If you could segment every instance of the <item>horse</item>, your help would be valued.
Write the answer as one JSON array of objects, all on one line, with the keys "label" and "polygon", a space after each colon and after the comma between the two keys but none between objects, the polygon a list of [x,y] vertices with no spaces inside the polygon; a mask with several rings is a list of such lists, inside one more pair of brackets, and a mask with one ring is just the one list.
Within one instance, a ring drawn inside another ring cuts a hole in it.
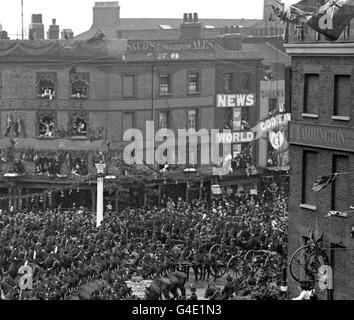
[{"label": "horse", "polygon": [[177,289],[180,289],[182,297],[185,297],[186,295],[186,290],[185,285],[187,280],[187,276],[184,272],[176,271],[167,276],[169,277],[168,278],[171,282],[171,288],[170,290],[174,297],[174,299],[178,298],[179,297]]},{"label": "horse", "polygon": [[148,286],[145,290],[145,299],[148,300],[162,300],[162,293],[163,293],[159,286],[156,283],[152,282],[149,287]]},{"label": "horse", "polygon": [[161,277],[155,277],[155,278],[153,281],[157,287],[159,287],[162,292],[164,296],[165,300],[170,300],[170,294],[172,286],[172,283],[170,279]]}]

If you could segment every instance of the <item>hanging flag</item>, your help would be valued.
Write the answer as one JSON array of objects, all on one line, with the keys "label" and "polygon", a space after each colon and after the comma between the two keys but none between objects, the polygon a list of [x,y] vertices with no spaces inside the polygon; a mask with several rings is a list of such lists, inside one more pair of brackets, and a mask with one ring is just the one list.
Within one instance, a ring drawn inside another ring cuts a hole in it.
[{"label": "hanging flag", "polygon": [[313,191],[317,192],[323,189],[332,183],[336,178],[339,174],[337,173],[333,173],[332,175],[328,176],[323,176],[314,183],[312,188],[313,190]]},{"label": "hanging flag", "polygon": [[328,40],[333,41],[337,40],[341,35],[345,28],[354,17],[354,0],[330,0],[325,4],[318,9],[318,11],[307,22],[310,27],[319,33],[325,36]]}]

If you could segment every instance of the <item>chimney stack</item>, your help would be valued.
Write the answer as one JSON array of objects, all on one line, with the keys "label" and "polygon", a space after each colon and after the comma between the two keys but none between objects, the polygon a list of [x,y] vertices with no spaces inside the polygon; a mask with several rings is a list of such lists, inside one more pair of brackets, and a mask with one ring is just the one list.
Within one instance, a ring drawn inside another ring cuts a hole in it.
[{"label": "chimney stack", "polygon": [[61,39],[64,40],[69,40],[74,38],[74,34],[72,30],[73,29],[63,29],[61,32]]},{"label": "chimney stack", "polygon": [[188,22],[191,23],[193,22],[193,17],[192,13],[189,13],[188,16]]},{"label": "chimney stack", "polygon": [[57,40],[59,39],[59,35],[60,31],[59,25],[56,25],[56,19],[52,19],[52,25],[49,26],[49,30],[47,32],[47,39],[52,40]]},{"label": "chimney stack", "polygon": [[199,22],[198,15],[197,13],[184,13],[183,18],[183,22],[180,27],[180,39],[186,39],[190,40],[197,39],[201,39],[201,35],[202,29],[201,23]]},{"label": "chimney stack", "polygon": [[29,33],[30,39],[37,40],[44,40],[44,26],[42,22],[42,14],[32,14],[31,20],[31,24],[29,26]]},{"label": "chimney stack", "polygon": [[97,28],[104,27],[112,27],[116,26],[119,22],[120,14],[120,9],[119,2],[96,2],[94,7],[93,8],[93,26],[91,26]]}]

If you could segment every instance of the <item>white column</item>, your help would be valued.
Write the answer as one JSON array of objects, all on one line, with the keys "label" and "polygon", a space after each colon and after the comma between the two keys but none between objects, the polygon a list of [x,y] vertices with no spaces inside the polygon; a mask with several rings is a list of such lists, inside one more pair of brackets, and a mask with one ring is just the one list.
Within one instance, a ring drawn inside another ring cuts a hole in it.
[{"label": "white column", "polygon": [[107,164],[97,163],[99,164],[95,164],[97,171],[97,196],[96,223],[96,227],[100,226],[103,219],[103,194],[104,188],[103,184],[104,178],[104,172],[106,165]]}]

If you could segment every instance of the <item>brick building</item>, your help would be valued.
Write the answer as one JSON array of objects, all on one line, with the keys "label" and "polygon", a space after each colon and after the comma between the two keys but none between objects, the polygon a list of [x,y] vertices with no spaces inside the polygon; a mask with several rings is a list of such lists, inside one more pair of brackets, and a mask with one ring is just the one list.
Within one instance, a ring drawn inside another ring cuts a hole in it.
[{"label": "brick building", "polygon": [[[348,212],[353,205],[353,181],[354,149],[353,106],[354,52],[353,39],[345,38],[330,43],[317,35],[305,26],[301,25],[292,28],[300,27],[303,31],[302,35],[292,38],[293,32],[289,32],[289,42],[286,46],[287,53],[292,57],[291,107],[292,119],[290,126],[290,150],[291,166],[289,216],[289,264],[294,251],[307,243],[310,230],[323,234],[323,246],[333,271],[333,289],[317,292],[319,299],[354,299],[353,267],[354,258],[353,254],[354,243],[351,231],[354,223],[353,213],[348,213],[347,217],[335,216],[326,217],[329,211]],[[349,172],[351,174],[341,175],[328,187],[318,192],[312,190],[313,183],[322,176],[327,176],[336,172],[342,173]],[[297,285],[289,274],[289,287],[291,298],[298,295]]]},{"label": "brick building", "polygon": [[[259,98],[260,58],[256,53],[242,50],[240,37],[230,34],[213,40],[201,40],[180,39],[176,41],[112,40],[102,39],[102,34],[97,33],[86,40],[44,40],[18,41],[4,40],[0,42],[0,70],[1,80],[0,101],[1,137],[0,146],[2,158],[0,183],[3,196],[10,194],[18,206],[30,206],[29,202],[45,201],[52,203],[58,202],[48,195],[48,199],[27,199],[27,204],[15,201],[17,196],[50,189],[57,186],[78,185],[78,190],[86,194],[81,197],[91,203],[94,209],[95,186],[86,184],[84,177],[90,173],[96,173],[92,159],[98,151],[107,148],[105,141],[109,141],[112,150],[121,148],[123,135],[127,129],[136,128],[145,133],[146,120],[155,120],[155,129],[170,128],[174,130],[186,128],[223,128],[225,120],[215,107],[215,94],[225,92],[222,84],[227,77],[229,92],[252,92]],[[187,180],[200,180],[210,176],[211,166],[204,166],[191,178],[179,173],[168,180],[174,184],[179,178],[185,192],[199,192],[199,185],[188,186]],[[12,180],[10,159],[25,167],[24,174]],[[258,117],[258,99],[256,105],[245,115],[253,125]],[[52,27],[53,37],[58,38],[58,27]],[[15,137],[15,145],[11,147],[10,136]],[[41,32],[45,28],[36,26]]]}]

